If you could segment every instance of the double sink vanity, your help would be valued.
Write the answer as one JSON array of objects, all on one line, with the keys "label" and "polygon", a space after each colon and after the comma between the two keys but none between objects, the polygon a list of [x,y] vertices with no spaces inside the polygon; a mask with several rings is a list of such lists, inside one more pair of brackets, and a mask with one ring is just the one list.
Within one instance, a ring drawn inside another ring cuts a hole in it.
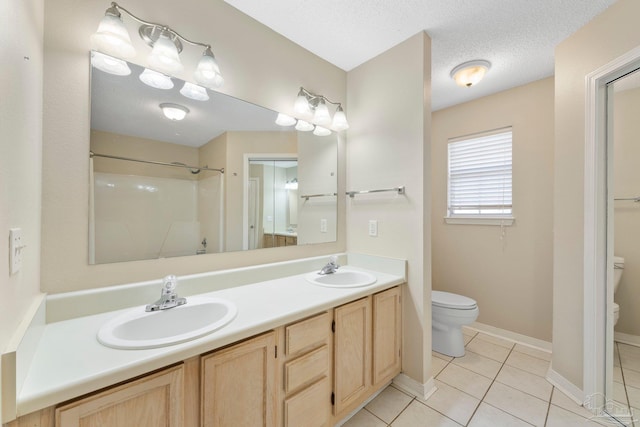
[{"label": "double sink vanity", "polygon": [[327,262],[327,256],[180,277],[174,295],[186,298],[186,303],[166,309],[144,309],[156,300],[164,284],[154,281],[48,297],[41,310],[46,310],[46,323],[32,326],[38,344],[18,352],[18,365],[23,361],[23,379],[17,372],[16,414],[23,417],[8,425],[20,427],[23,419],[38,417],[42,426],[141,426],[145,425],[196,426],[331,426],[344,419],[401,372],[401,286],[406,280],[406,261],[355,254],[341,254],[337,262],[343,266],[329,274],[317,274]]}]

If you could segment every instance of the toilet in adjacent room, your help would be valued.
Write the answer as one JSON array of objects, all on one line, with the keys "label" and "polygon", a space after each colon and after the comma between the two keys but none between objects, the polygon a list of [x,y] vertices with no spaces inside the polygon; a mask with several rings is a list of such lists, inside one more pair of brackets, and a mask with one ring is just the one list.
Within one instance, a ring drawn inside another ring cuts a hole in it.
[{"label": "toilet in adjacent room", "polygon": [[479,310],[476,301],[467,297],[447,292],[437,291],[432,291],[432,349],[439,353],[454,357],[459,357],[464,356],[465,352],[462,330],[462,326],[473,323],[478,318]]},{"label": "toilet in adjacent room", "polygon": [[[625,259],[621,257],[615,256],[613,257],[614,265],[614,296],[618,289],[621,279],[624,268]],[[619,316],[619,305],[614,302],[613,305],[614,325],[618,322]]]}]

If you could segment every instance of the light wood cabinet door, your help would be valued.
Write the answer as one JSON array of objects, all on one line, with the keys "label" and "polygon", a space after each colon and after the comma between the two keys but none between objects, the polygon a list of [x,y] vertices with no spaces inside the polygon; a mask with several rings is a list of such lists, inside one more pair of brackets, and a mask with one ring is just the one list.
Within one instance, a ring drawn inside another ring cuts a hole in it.
[{"label": "light wood cabinet door", "polygon": [[350,409],[350,405],[354,404],[362,400],[369,390],[371,382],[371,298],[367,297],[336,308],[334,312],[335,329],[334,342],[334,386],[335,400],[334,413],[338,414],[345,410]]},{"label": "light wood cabinet door", "polygon": [[276,425],[277,390],[275,381],[277,369],[275,350],[276,342],[275,332],[270,332],[202,357],[202,425],[206,427],[212,426],[219,427],[259,426],[270,427]]},{"label": "light wood cabinet door", "polygon": [[180,427],[184,425],[183,418],[183,365],[161,371],[131,382],[121,385],[57,408],[55,426],[60,427]]},{"label": "light wood cabinet door", "polygon": [[330,410],[328,409],[330,405],[330,382],[328,377],[324,377],[319,381],[285,400],[284,405],[284,427],[325,427],[329,425],[330,419]]},{"label": "light wood cabinet door", "polygon": [[373,296],[373,372],[373,382],[374,388],[377,386],[389,381],[399,373],[401,369],[401,309],[400,300],[401,292],[399,287],[394,287]]}]

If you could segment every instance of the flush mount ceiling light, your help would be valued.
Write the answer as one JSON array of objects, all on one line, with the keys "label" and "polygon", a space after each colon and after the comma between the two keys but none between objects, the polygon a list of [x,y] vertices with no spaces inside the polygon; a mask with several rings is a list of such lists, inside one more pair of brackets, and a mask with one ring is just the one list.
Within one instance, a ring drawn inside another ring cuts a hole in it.
[{"label": "flush mount ceiling light", "polygon": [[194,75],[194,79],[199,85],[212,89],[218,89],[224,82],[217,62],[209,44],[193,41],[186,38],[167,26],[142,20],[113,1],[100,22],[97,32],[91,36],[91,40],[93,49],[120,59],[125,59],[135,57],[136,53],[122,19],[121,12],[125,12],[131,18],[141,24],[138,31],[139,35],[152,49],[148,57],[148,65],[154,70],[170,75],[174,75],[183,71],[184,67],[180,59],[184,44],[203,47],[204,51],[198,62]]},{"label": "flush mount ceiling light", "polygon": [[[331,130],[342,131],[350,128],[344,112],[340,103],[330,101],[325,96],[315,94],[301,87],[295,101],[293,110],[300,119],[295,118],[279,112],[275,123],[281,126],[291,126],[295,124],[296,129],[302,131],[309,131],[314,130],[314,134],[320,136],[331,135]],[[337,106],[332,120],[327,103]]]},{"label": "flush mount ceiling light", "polygon": [[189,111],[189,109],[183,106],[178,104],[168,103],[163,103],[159,105],[165,117],[171,120],[175,121],[179,121],[184,119]]},{"label": "flush mount ceiling light", "polygon": [[470,87],[478,83],[484,76],[491,66],[490,62],[483,60],[473,60],[461,64],[457,66],[451,71],[450,75],[459,86]]}]

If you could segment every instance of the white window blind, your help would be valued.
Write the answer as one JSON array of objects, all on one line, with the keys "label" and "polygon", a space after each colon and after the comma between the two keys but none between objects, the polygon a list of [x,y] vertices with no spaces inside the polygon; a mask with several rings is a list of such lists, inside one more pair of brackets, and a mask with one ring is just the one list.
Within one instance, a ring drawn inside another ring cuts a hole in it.
[{"label": "white window blind", "polygon": [[511,127],[497,131],[474,136],[450,140],[448,145],[449,163],[448,190],[448,217],[510,217],[512,213],[512,132]]}]

